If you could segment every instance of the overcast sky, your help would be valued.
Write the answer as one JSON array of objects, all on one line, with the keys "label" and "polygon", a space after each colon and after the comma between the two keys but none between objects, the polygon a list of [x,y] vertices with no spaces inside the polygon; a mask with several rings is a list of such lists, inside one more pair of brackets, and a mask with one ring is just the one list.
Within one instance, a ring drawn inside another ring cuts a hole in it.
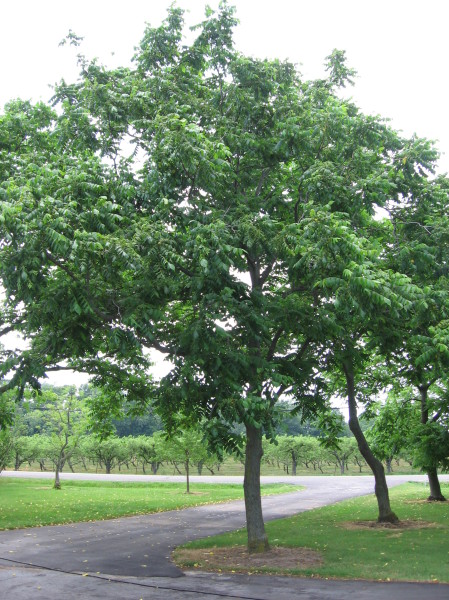
[{"label": "overcast sky", "polygon": [[[355,87],[350,92],[355,101],[364,111],[390,118],[392,126],[408,135],[416,133],[420,136],[438,140],[438,146],[443,154],[439,163],[441,172],[449,172],[448,65],[449,54],[449,1],[444,0],[244,0],[234,0],[240,22],[235,35],[236,46],[243,53],[257,57],[287,59],[297,64],[306,78],[322,77],[325,57],[335,48],[346,50],[349,65],[358,71]],[[165,15],[170,0],[16,0],[3,3],[0,24],[0,108],[12,97],[47,101],[51,96],[50,85],[64,78],[69,81],[77,78],[76,49],[57,46],[70,29],[85,39],[80,50],[89,57],[97,57],[107,65],[129,64],[134,48],[140,41],[146,22],[158,26]],[[179,0],[177,4],[188,11],[186,18],[188,25],[196,24],[203,18],[205,1],[200,0]],[[210,0],[209,4],[216,8],[218,1]]]}]

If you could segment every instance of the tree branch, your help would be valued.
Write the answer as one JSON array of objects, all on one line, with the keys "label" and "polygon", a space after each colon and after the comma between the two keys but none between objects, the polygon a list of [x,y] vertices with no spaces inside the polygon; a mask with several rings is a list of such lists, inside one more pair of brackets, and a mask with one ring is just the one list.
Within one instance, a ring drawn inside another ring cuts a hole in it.
[{"label": "tree branch", "polygon": [[78,283],[80,282],[79,281],[75,274],[65,265],[60,263],[47,249],[46,251],[46,255],[50,262],[61,269],[66,273],[67,273],[72,280],[77,282]]},{"label": "tree branch", "polygon": [[12,332],[15,331],[15,327],[21,323],[25,322],[24,321],[23,319],[16,321],[10,325],[9,325],[3,329],[0,330],[0,337],[2,337],[2,336]]},{"label": "tree branch", "polygon": [[279,328],[276,332],[273,338],[268,351],[267,354],[267,360],[272,360],[273,357],[276,349],[277,344],[284,331],[284,329],[283,328]]},{"label": "tree branch", "polygon": [[255,194],[257,198],[260,194],[262,190],[263,185],[270,171],[270,169],[265,167],[262,171],[257,188]]},{"label": "tree branch", "polygon": [[276,262],[275,258],[271,263],[267,266],[259,277],[259,281],[261,286],[265,283],[271,272]]}]

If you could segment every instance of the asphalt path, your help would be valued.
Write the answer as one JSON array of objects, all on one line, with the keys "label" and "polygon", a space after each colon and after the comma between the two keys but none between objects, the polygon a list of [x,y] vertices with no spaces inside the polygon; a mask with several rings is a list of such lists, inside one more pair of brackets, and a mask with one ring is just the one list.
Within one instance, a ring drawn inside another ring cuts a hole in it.
[{"label": "asphalt path", "polygon": [[[211,600],[215,598],[235,598],[256,600],[292,598],[330,600],[340,600],[353,594],[362,600],[416,599],[431,596],[433,600],[448,600],[449,585],[330,581],[309,579],[181,572],[169,559],[173,548],[188,541],[237,529],[245,525],[244,506],[242,500],[218,505],[211,505],[175,511],[110,520],[0,532],[0,596],[1,600],[100,598],[175,600],[196,597]],[[263,483],[287,482],[292,484],[292,493],[263,498],[263,510],[266,521],[283,517],[372,492],[375,484],[370,476],[350,477],[291,477],[262,477]],[[159,481],[183,480],[183,477],[73,474],[63,474],[64,478],[77,479]],[[242,482],[241,477],[213,477],[191,477],[192,482]],[[389,486],[412,480],[426,480],[421,476],[389,476]],[[24,476],[25,473],[4,472],[1,476]],[[42,477],[43,473],[26,473],[28,477]],[[305,485],[306,490],[295,490],[295,485]]]}]

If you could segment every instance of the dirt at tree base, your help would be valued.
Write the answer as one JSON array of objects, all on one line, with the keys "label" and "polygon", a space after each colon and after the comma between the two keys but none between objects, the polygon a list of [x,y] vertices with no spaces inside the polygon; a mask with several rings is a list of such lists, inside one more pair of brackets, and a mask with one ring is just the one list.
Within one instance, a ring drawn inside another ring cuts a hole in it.
[{"label": "dirt at tree base", "polygon": [[419,520],[405,520],[393,523],[388,522],[366,521],[353,521],[340,523],[340,526],[346,529],[352,530],[359,529],[384,529],[401,530],[414,529],[437,528],[441,526],[437,523]]},{"label": "dirt at tree base", "polygon": [[195,568],[208,571],[215,571],[222,570],[247,573],[260,571],[265,568],[294,569],[307,569],[320,566],[323,562],[321,554],[315,550],[304,548],[271,547],[268,552],[250,554],[245,546],[235,546],[226,548],[194,549],[177,549],[174,554],[175,563],[182,568]]}]

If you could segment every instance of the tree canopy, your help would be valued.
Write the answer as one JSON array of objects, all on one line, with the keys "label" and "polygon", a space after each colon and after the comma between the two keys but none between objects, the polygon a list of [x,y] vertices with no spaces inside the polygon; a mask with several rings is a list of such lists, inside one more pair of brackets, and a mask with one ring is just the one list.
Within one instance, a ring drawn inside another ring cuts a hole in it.
[{"label": "tree canopy", "polygon": [[[0,277],[7,296],[1,313],[2,333],[13,329],[29,339],[29,349],[5,353],[1,373],[8,380],[1,389],[36,387],[45,371],[70,367],[89,373],[103,391],[92,406],[100,420],[119,414],[123,403],[142,410],[151,398],[168,431],[179,426],[180,413],[186,425],[201,422],[211,445],[238,448],[242,442],[233,425],[240,422],[246,429],[245,492],[250,549],[266,548],[258,486],[263,434],[274,435],[277,402],[285,396],[307,417],[329,403],[323,366],[344,356],[356,357],[363,337],[389,338],[392,322],[410,309],[419,292],[408,277],[385,261],[385,236],[372,220],[378,206],[401,206],[410,195],[422,193],[437,156],[431,144],[417,138],[404,139],[379,117],[366,116],[340,92],[355,74],[346,65],[343,51],[334,51],[327,59],[328,78],[305,82],[292,64],[275,60],[261,60],[241,55],[233,46],[234,9],[223,1],[217,13],[208,9],[191,45],[183,44],[184,11],[173,6],[160,27],[148,26],[130,66],[110,70],[79,55],[80,77],[76,83],[61,82],[55,89],[53,107],[13,100],[0,118]],[[157,384],[148,376],[150,348],[166,355],[174,367]]]}]

